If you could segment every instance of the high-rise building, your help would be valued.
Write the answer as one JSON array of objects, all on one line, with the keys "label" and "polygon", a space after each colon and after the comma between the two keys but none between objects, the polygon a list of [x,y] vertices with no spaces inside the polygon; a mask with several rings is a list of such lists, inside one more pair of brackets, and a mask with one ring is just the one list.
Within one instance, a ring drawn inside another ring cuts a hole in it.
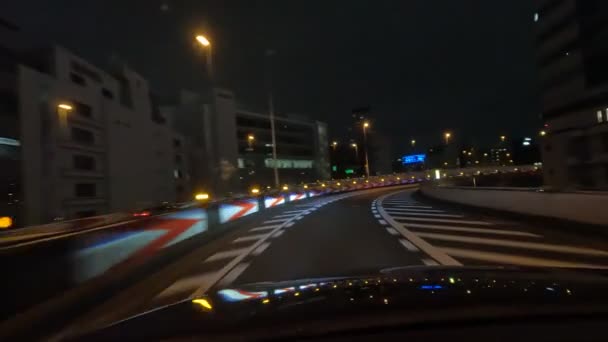
[{"label": "high-rise building", "polygon": [[604,189],[608,188],[608,62],[608,0],[537,0],[535,10],[530,19],[534,21],[537,48],[536,57],[539,68],[542,99],[542,114],[545,124],[541,146],[545,183],[555,188],[575,188]]}]

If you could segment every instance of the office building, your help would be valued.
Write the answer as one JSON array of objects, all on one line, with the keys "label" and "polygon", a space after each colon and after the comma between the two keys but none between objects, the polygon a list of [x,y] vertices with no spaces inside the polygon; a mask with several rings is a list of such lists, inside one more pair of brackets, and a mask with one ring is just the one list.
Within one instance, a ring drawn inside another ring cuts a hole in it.
[{"label": "office building", "polygon": [[[176,180],[181,174],[176,166],[175,138],[169,118],[161,116],[147,82],[142,76],[120,63],[113,63],[106,71],[94,66],[63,48],[42,43],[21,44],[28,39],[16,27],[4,24],[0,38],[3,66],[0,75],[2,87],[2,150],[2,165],[12,165],[10,178],[3,178],[3,191],[8,191],[6,187],[14,187],[12,199],[5,203],[19,209],[0,208],[16,219],[20,225],[28,225],[134,209],[176,199]],[[7,158],[6,148],[12,149]]]},{"label": "office building", "polygon": [[[215,88],[207,97],[183,90],[175,104],[162,107],[162,111],[174,119],[174,128],[190,142],[191,160],[189,171],[192,178],[193,191],[211,191],[217,194],[223,194],[233,192],[243,192],[254,186],[260,187],[275,186],[270,115],[265,112],[256,112],[248,109],[237,101],[234,94],[228,90]],[[297,184],[330,178],[329,152],[328,148],[329,144],[326,124],[299,115],[278,113],[275,117],[277,165],[280,184]]]},{"label": "office building", "polygon": [[536,57],[539,68],[540,86],[542,94],[542,114],[545,124],[541,146],[545,184],[557,189],[608,189],[608,63],[608,46],[605,41],[608,36],[608,0],[536,0],[536,9],[530,19],[534,21],[537,48]]}]

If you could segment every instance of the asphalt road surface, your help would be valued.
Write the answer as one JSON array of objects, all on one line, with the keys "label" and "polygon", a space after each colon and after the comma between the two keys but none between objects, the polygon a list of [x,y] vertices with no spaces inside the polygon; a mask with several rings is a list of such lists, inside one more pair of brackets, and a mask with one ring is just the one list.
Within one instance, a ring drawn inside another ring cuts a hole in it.
[{"label": "asphalt road surface", "polygon": [[[136,306],[127,314],[132,314],[201,295],[213,288],[237,287],[244,283],[301,279],[305,278],[359,275],[384,268],[400,266],[467,265],[503,265],[607,268],[608,264],[608,240],[582,232],[555,231],[549,226],[533,226],[525,222],[472,212],[466,212],[444,204],[438,205],[421,197],[412,189],[392,188],[369,190],[314,199],[301,204],[293,204],[243,224],[238,232],[218,242],[205,253],[183,259],[170,267],[176,277],[170,280],[161,271],[157,277],[143,281],[106,306],[106,310],[115,311],[116,306],[146,292],[146,288],[157,288],[143,306]],[[187,269],[176,272],[180,265],[187,265]]]},{"label": "asphalt road surface", "polygon": [[107,323],[140,312],[201,295],[213,288],[237,287],[245,283],[289,280],[318,277],[331,277],[366,274],[384,268],[402,266],[467,265],[506,265],[608,268],[608,241],[604,238],[580,231],[553,230],[549,225],[535,225],[513,219],[461,210],[446,204],[439,204],[420,197],[413,188],[394,187],[360,191],[316,198],[289,204],[251,216],[236,222],[239,228],[183,257],[122,292],[82,318],[89,326]]}]

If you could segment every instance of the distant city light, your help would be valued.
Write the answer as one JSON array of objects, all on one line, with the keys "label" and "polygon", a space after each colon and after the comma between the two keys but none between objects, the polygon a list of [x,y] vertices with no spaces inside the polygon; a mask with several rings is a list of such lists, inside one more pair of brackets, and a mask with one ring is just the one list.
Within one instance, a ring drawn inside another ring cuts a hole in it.
[{"label": "distant city light", "polygon": [[525,136],[524,141],[530,141],[533,140],[529,137],[526,137]]},{"label": "distant city light", "polygon": [[530,146],[530,142],[529,141],[525,141],[521,144],[524,146]]},{"label": "distant city light", "polygon": [[539,14],[537,11],[535,14],[534,12],[534,16],[533,19],[534,17],[534,22],[538,22],[539,18]]},{"label": "distant city light", "polygon": [[74,108],[70,105],[65,103],[62,103],[58,105],[58,108],[66,110],[71,110]]},{"label": "distant city light", "polygon": [[208,195],[210,194],[204,193],[199,193],[195,195],[195,199],[200,201],[203,200],[208,200],[210,196]]}]

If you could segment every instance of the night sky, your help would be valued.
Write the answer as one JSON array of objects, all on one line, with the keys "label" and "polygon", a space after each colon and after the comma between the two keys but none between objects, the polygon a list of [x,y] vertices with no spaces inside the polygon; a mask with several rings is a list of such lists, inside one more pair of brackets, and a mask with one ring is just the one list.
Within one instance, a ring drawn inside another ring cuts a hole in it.
[{"label": "night sky", "polygon": [[135,0],[115,1],[21,0],[0,5],[0,15],[45,40],[54,41],[98,65],[105,65],[110,56],[118,56],[150,81],[155,93],[170,94],[181,88],[200,88],[204,81],[203,61],[191,39],[196,31],[205,32],[211,39],[214,47],[216,71],[219,83],[234,90],[240,102],[254,109],[264,109],[266,101],[264,87],[265,49],[276,49],[274,60],[277,111],[303,114],[329,123],[332,138],[342,136],[352,108],[371,104],[373,124],[378,133],[388,136],[397,155],[413,136],[421,146],[439,143],[443,130],[450,129],[454,137],[478,144],[488,144],[498,140],[498,135],[519,136],[535,134],[540,124],[535,75],[532,28],[532,8],[530,1],[402,0],[388,1],[220,0]]}]

